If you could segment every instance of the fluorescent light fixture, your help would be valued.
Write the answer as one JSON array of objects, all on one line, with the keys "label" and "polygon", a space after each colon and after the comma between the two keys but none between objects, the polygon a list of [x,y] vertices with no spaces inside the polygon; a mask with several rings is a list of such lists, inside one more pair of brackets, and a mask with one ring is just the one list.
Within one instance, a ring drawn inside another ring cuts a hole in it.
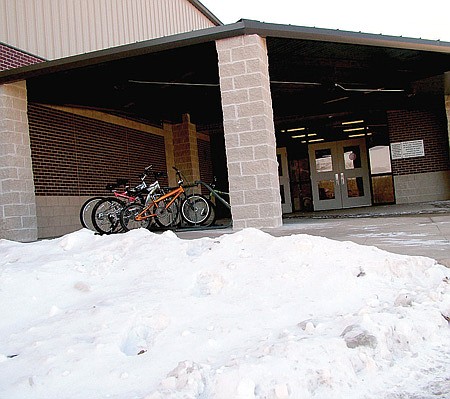
[{"label": "fluorescent light fixture", "polygon": [[353,120],[355,121],[350,121],[342,122],[342,125],[346,125],[355,124],[362,123],[365,121],[363,120]]},{"label": "fluorescent light fixture", "polygon": [[306,129],[305,127],[301,127],[297,128],[293,128],[285,130],[288,132],[301,131],[302,131]]},{"label": "fluorescent light fixture", "polygon": [[365,127],[357,127],[359,128],[355,128],[343,129],[344,132],[358,131],[365,130]]},{"label": "fluorescent light fixture", "polygon": [[303,141],[305,140],[301,141],[302,144],[306,144],[307,142],[308,141]]},{"label": "fluorescent light fixture", "polygon": [[318,139],[309,140],[308,142],[310,143],[324,141],[324,139],[322,138]]},{"label": "fluorescent light fixture", "polygon": [[304,134],[302,135],[295,135],[290,137],[294,139],[299,138],[303,138],[307,136]]},{"label": "fluorescent light fixture", "polygon": [[361,134],[356,134],[348,135],[349,138],[360,137],[366,136],[365,135],[365,133],[359,133]]},{"label": "fluorescent light fixture", "polygon": [[317,136],[317,134],[316,133],[312,133],[307,135],[309,137]]}]

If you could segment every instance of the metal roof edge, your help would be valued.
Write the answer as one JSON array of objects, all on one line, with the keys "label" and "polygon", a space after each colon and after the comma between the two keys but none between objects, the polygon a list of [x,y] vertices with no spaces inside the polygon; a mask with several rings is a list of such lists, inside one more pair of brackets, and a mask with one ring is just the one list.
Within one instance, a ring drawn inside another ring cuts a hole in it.
[{"label": "metal roof edge", "polygon": [[225,25],[212,13],[212,12],[199,1],[197,0],[188,0],[189,2],[203,14],[212,22],[217,26]]},{"label": "metal roof edge", "polygon": [[243,22],[239,21],[237,23],[207,28],[143,41],[72,56],[44,62],[23,67],[0,71],[0,84],[8,83],[64,70],[81,68],[86,66],[104,63],[105,62],[138,56],[185,46],[209,42],[224,38],[245,34]]},{"label": "metal roof edge", "polygon": [[390,47],[435,52],[450,53],[450,42],[417,38],[358,32],[312,27],[308,27],[268,23],[252,20],[242,20],[245,26],[245,31],[247,35],[252,33],[267,37],[273,37],[321,41],[383,47]]},{"label": "metal roof edge", "polygon": [[131,57],[192,45],[199,44],[242,35],[256,34],[265,37],[273,37],[363,45],[368,46],[388,47],[450,54],[450,42],[392,36],[310,27],[306,27],[268,23],[244,19],[232,24],[222,25],[138,42],[45,62],[35,64],[19,68],[11,69],[0,72],[0,84],[17,81],[65,70],[78,68]]}]

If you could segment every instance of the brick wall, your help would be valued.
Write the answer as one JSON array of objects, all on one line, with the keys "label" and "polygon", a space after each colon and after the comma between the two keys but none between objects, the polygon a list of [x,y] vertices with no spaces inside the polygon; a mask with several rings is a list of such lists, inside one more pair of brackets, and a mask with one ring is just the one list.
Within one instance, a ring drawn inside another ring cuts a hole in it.
[{"label": "brick wall", "polygon": [[[211,148],[210,141],[202,138],[197,139],[200,175],[200,179],[206,183],[210,184],[213,180],[214,174],[212,165],[211,152]],[[209,191],[202,187],[202,194],[208,195]]]},{"label": "brick wall", "polygon": [[[154,170],[167,171],[164,144],[164,137],[152,134],[123,126],[101,121],[35,104],[28,104],[28,114],[36,196],[69,196],[106,195],[105,187],[107,183],[114,182],[116,178],[127,178],[133,183],[139,182],[138,177],[145,167],[152,164]],[[163,184],[167,183],[166,179],[161,179]]]},{"label": "brick wall", "polygon": [[445,113],[439,114],[433,113],[429,111],[418,111],[398,110],[396,111],[389,111],[387,115],[388,119],[390,143],[423,139],[425,156],[421,157],[392,160],[392,169],[394,175],[403,175],[434,172],[450,170],[449,151],[449,146],[447,128],[447,124]]},{"label": "brick wall", "polygon": [[45,61],[42,58],[32,55],[4,44],[0,42],[0,71],[16,68],[41,62]]}]

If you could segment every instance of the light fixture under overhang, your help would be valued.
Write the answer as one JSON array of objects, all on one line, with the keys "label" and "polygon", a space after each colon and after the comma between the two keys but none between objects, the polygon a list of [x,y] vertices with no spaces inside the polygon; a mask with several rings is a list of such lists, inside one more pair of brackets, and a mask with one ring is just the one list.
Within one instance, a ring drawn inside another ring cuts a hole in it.
[{"label": "light fixture under overhang", "polygon": [[304,138],[307,136],[304,134],[300,135],[296,135],[290,137],[293,139],[302,138]]},{"label": "light fixture under overhang", "polygon": [[365,133],[359,133],[361,134],[356,134],[348,135],[349,138],[361,137],[365,136]]},{"label": "light fixture under overhang", "polygon": [[306,129],[305,127],[300,127],[298,128],[294,128],[288,129],[285,131],[289,132],[302,131]]},{"label": "light fixture under overhang", "polygon": [[365,121],[363,120],[354,120],[352,121],[348,121],[342,122],[342,125],[346,125],[355,124],[363,123]]},{"label": "light fixture under overhang", "polygon": [[359,128],[355,128],[343,129],[344,132],[348,132],[357,131],[365,130],[365,127],[357,127]]},{"label": "light fixture under overhang", "polygon": [[319,138],[319,139],[308,140],[308,143],[311,143],[324,141],[324,140],[323,138]]},{"label": "light fixture under overhang", "polygon": [[311,137],[317,136],[317,134],[315,133],[311,133],[306,136]]}]

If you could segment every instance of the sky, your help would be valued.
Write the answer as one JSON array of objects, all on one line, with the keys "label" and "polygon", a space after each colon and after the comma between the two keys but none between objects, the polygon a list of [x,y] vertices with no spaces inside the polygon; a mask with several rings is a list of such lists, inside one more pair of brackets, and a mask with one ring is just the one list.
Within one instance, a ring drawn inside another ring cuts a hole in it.
[{"label": "sky", "polygon": [[168,231],[158,234],[142,229],[120,234],[99,236],[86,228],[58,238],[28,243],[0,240],[0,398],[15,399],[299,399],[339,399],[448,398],[450,367],[450,270],[431,258],[404,256],[349,242],[340,242],[305,234],[275,237],[253,228],[216,237],[185,240]]},{"label": "sky", "polygon": [[448,16],[450,15],[450,0],[429,0],[425,1],[403,0],[379,0],[375,1],[365,0],[316,0],[312,1],[298,0],[279,0],[275,1],[247,0],[200,0],[204,5],[225,24],[233,23],[241,19],[251,19],[263,22],[345,30],[359,32],[409,37],[445,41],[450,42],[450,24]]}]

